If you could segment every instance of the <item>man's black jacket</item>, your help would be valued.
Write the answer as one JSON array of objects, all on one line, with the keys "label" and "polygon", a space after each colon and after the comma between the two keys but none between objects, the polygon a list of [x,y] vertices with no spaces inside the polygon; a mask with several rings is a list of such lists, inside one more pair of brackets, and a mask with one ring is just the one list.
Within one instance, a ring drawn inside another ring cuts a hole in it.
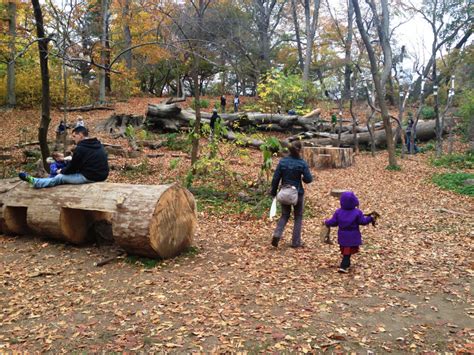
[{"label": "man's black jacket", "polygon": [[90,139],[85,139],[79,142],[74,151],[72,159],[66,167],[62,169],[61,173],[67,175],[78,173],[81,174],[89,180],[94,181],[104,181],[108,177],[109,169],[107,155],[100,141],[95,138],[88,138]]}]

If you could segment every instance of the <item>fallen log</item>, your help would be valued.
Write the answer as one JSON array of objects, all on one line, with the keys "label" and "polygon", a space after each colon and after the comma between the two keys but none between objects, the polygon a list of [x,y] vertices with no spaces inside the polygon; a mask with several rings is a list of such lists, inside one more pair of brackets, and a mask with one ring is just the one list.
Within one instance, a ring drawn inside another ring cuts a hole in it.
[{"label": "fallen log", "polygon": [[[430,120],[428,121],[418,121],[416,135],[418,141],[427,141],[436,137],[435,128],[435,120]],[[325,134],[327,138],[312,138],[305,140],[305,145],[323,146],[326,145],[337,145],[338,141],[338,134]],[[386,147],[386,139],[385,130],[376,130],[374,133],[374,138],[375,146],[380,147]],[[371,141],[369,131],[356,134],[360,145],[368,146]],[[346,146],[354,145],[354,136],[351,134],[343,134],[341,137],[341,145]],[[398,142],[402,141],[400,136]],[[444,132],[447,132],[446,128]]]},{"label": "fallen log", "polygon": [[89,105],[74,107],[66,107],[68,108],[60,107],[61,112],[62,111],[73,112],[86,112],[96,110],[114,110],[114,106],[101,105],[97,105],[91,104],[93,105]]},{"label": "fallen log", "polygon": [[189,191],[174,184],[168,185],[137,185],[108,183],[104,182],[79,185],[63,185],[46,189],[32,189],[25,183],[13,186],[11,180],[0,180],[0,192],[3,187],[6,191],[0,195],[0,220],[1,232],[9,234],[36,234],[76,244],[82,244],[91,240],[90,228],[99,221],[108,223],[110,236],[126,253],[155,258],[159,257],[168,258],[177,255],[190,245],[197,225],[196,208],[193,195]]},{"label": "fallen log", "polygon": [[[244,130],[250,127],[265,130],[273,130],[282,131],[291,129],[295,127],[305,131],[316,129],[319,121],[320,110],[316,109],[306,116],[302,116],[279,114],[266,113],[248,112],[229,114],[219,114],[222,120],[224,125],[235,129],[237,127]],[[148,105],[146,116],[146,125],[162,131],[171,131],[175,132],[183,128],[191,126],[191,121],[195,120],[195,112],[192,110],[182,110],[178,105],[174,104],[164,104]],[[206,112],[201,112],[202,123],[209,123],[211,114]]]}]

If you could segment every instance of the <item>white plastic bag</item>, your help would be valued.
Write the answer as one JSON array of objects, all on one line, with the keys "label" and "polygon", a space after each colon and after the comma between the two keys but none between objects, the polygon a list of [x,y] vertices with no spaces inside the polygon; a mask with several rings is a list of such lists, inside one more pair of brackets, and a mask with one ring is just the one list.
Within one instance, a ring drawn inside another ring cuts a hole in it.
[{"label": "white plastic bag", "polygon": [[274,217],[276,216],[277,206],[277,201],[276,196],[273,200],[270,210],[269,216],[270,220]]}]

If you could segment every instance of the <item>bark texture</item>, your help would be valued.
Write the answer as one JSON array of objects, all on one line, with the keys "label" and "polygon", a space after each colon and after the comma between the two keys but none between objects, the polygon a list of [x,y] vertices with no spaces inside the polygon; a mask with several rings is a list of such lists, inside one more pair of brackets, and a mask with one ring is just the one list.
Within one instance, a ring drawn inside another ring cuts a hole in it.
[{"label": "bark texture", "polygon": [[9,180],[0,180],[0,232],[11,234],[36,234],[76,244],[82,244],[91,240],[91,229],[97,222],[110,226],[111,238],[128,253],[143,256],[169,258],[177,255],[190,245],[197,225],[196,208],[194,198],[187,190],[176,185],[140,185],[101,183],[78,185],[64,185],[46,189],[32,189],[26,183]]}]

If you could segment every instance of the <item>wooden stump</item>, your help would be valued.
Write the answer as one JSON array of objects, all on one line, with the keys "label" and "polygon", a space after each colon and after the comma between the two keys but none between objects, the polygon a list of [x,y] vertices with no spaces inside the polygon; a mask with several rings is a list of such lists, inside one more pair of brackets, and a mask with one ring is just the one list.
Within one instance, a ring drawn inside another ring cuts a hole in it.
[{"label": "wooden stump", "polygon": [[343,189],[332,189],[330,193],[331,196],[338,198],[343,194],[341,193],[348,192],[349,192],[349,190]]},{"label": "wooden stump", "polygon": [[353,162],[353,152],[352,148],[326,147],[305,147],[304,146],[302,156],[308,163],[310,167],[321,168],[343,168],[351,166]]},{"label": "wooden stump", "polygon": [[17,234],[37,234],[77,244],[85,243],[91,239],[90,227],[99,222],[110,223],[113,240],[129,253],[143,256],[168,258],[178,254],[191,244],[197,223],[195,202],[193,195],[186,190],[174,184],[168,185],[137,185],[105,183],[95,183],[80,185],[65,185],[44,189],[33,189],[25,183],[13,184],[9,181],[0,180],[0,226],[4,233]]}]

